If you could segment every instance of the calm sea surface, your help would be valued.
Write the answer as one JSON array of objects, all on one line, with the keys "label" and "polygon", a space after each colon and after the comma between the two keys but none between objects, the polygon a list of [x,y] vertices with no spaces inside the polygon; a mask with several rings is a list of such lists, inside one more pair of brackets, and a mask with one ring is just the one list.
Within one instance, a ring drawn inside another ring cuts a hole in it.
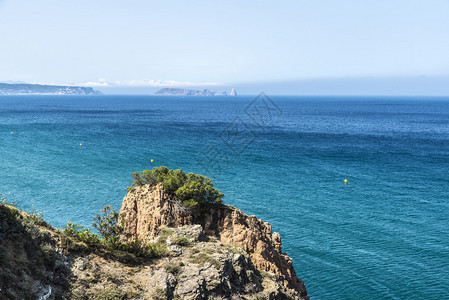
[{"label": "calm sea surface", "polygon": [[71,97],[16,97],[2,96],[0,100],[0,193],[12,200],[16,200],[27,209],[44,210],[45,218],[58,228],[71,221],[90,226],[92,217],[108,202],[118,209],[130,183],[131,172],[163,165],[213,177],[216,186],[225,194],[225,202],[270,222],[283,239],[283,248],[292,258],[299,277],[303,279],[312,299],[405,299],[412,298],[449,299],[449,98],[287,97],[274,96],[270,99],[249,97],[147,97],[125,96]]}]

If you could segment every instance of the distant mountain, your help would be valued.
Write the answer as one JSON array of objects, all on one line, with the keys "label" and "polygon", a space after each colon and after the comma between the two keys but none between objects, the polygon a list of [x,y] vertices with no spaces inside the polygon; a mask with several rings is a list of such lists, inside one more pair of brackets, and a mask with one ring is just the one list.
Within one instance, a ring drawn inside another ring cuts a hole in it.
[{"label": "distant mountain", "polygon": [[101,95],[101,92],[89,87],[71,86],[40,85],[36,84],[21,84],[0,83],[0,95]]},{"label": "distant mountain", "polygon": [[227,96],[227,92],[221,92],[221,93],[208,90],[209,89],[199,90],[184,89],[178,88],[163,88],[154,93],[154,95],[178,96]]}]

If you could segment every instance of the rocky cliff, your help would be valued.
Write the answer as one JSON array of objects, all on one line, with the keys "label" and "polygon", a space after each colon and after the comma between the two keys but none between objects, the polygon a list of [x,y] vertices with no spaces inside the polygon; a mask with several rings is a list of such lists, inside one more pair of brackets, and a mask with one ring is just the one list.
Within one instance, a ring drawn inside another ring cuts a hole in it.
[{"label": "rocky cliff", "polygon": [[[125,229],[121,238],[125,241],[141,240],[145,243],[123,244],[128,247],[110,247],[98,240],[89,240],[89,235],[83,230],[81,235],[59,230],[47,224],[40,216],[26,213],[14,207],[0,203],[0,299],[168,299],[308,299],[303,282],[297,278],[289,257],[281,252],[281,241],[278,234],[272,233],[271,226],[230,206],[222,205],[205,206],[200,209],[190,209],[185,207],[176,199],[165,193],[160,184],[156,186],[145,185],[135,188],[124,198],[120,217]],[[148,252],[149,245],[158,252]],[[132,249],[128,245],[142,245]]]},{"label": "rocky cliff", "polygon": [[250,257],[251,261],[258,270],[272,274],[285,288],[294,290],[298,296],[306,297],[307,293],[303,282],[298,278],[292,265],[292,259],[282,252],[281,236],[272,230],[270,224],[259,219],[254,216],[248,216],[236,208],[220,204],[207,205],[196,208],[186,208],[178,199],[164,192],[162,184],[156,186],[146,185],[133,188],[123,200],[120,216],[124,229],[122,240],[128,242],[138,240],[146,242],[153,241],[164,227],[177,227],[196,224],[201,226],[206,237],[212,237],[218,239],[222,244],[236,246],[243,250]]}]

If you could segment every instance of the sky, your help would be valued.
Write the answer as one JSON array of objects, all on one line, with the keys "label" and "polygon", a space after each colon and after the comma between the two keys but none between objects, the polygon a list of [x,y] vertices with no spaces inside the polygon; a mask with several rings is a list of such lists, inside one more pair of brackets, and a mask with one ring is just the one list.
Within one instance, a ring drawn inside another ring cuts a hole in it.
[{"label": "sky", "polygon": [[91,86],[108,93],[148,93],[163,87],[205,88],[220,91],[235,87],[243,93],[255,93],[261,90],[277,94],[374,94],[449,95],[449,0],[312,0],[276,1],[254,0],[198,1],[84,0],[0,0],[0,81]]}]

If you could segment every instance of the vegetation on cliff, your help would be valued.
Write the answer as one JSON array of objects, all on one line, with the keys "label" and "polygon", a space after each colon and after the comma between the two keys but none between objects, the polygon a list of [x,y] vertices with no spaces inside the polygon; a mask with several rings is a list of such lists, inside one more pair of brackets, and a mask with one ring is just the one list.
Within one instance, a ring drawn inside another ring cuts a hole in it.
[{"label": "vegetation on cliff", "polygon": [[287,254],[282,252],[282,244],[280,234],[273,232],[270,224],[259,219],[255,216],[249,216],[234,207],[226,205],[202,205],[194,209],[187,209],[180,200],[167,194],[161,183],[154,185],[147,184],[135,187],[124,197],[120,213],[120,218],[124,225],[124,230],[122,236],[123,241],[131,242],[137,240],[148,242],[154,241],[164,227],[174,227],[198,225],[202,227],[202,231],[207,238],[215,238],[224,244],[238,247],[244,250],[250,257],[253,264],[258,270],[271,273],[277,281],[281,282],[286,288],[293,289],[306,299],[307,292],[304,283],[298,278],[292,264],[292,260]]},{"label": "vegetation on cliff", "polygon": [[[270,225],[227,205],[212,205],[222,203],[223,194],[214,188],[211,179],[203,176],[161,167],[133,173],[133,189],[124,197],[120,214],[108,205],[93,220],[92,229],[70,223],[62,230],[54,228],[44,221],[40,213],[26,213],[0,199],[0,299],[235,299],[308,299],[303,282],[297,278],[289,257],[281,252],[280,235],[272,233]],[[198,206],[198,209],[189,209],[184,206]]]},{"label": "vegetation on cliff", "polygon": [[[283,299],[303,299],[298,293],[285,287],[272,273],[260,272],[253,264],[249,255],[241,248],[223,244],[214,237],[203,238],[203,228],[199,225],[188,225],[175,228],[163,227],[155,238],[155,243],[168,250],[164,258],[145,258],[138,260],[123,259],[127,252],[116,250],[110,250],[99,241],[105,237],[92,238],[94,233],[89,232],[86,239],[78,236],[84,230],[77,228],[72,233],[68,230],[60,231],[45,223],[40,216],[23,212],[16,208],[0,203],[0,299],[92,299],[96,300],[133,299]],[[87,240],[89,244],[80,240]],[[117,254],[121,252],[123,256]]]},{"label": "vegetation on cliff", "polygon": [[104,249],[112,252],[110,253],[118,258],[123,258],[129,261],[139,261],[140,258],[151,258],[160,257],[168,255],[168,252],[164,244],[160,243],[143,243],[139,240],[127,243],[120,240],[120,235],[124,228],[118,223],[119,213],[112,209],[109,204],[102,209],[101,214],[97,214],[93,219],[94,221],[92,225],[98,232],[98,234],[89,229],[74,223],[68,223],[66,227],[63,231],[64,235],[71,237],[87,245],[87,247],[95,249]]},{"label": "vegetation on cliff", "polygon": [[12,206],[6,204],[5,200],[0,198],[0,299],[37,299],[36,295],[43,296],[48,294],[50,285],[53,289],[53,295],[57,296],[62,296],[68,284],[67,270],[64,265],[58,264],[59,253],[55,250],[57,242],[55,240],[48,224],[42,220],[41,216],[37,214],[27,214]]},{"label": "vegetation on cliff", "polygon": [[139,172],[134,172],[132,175],[132,187],[141,186],[146,184],[155,185],[158,183],[162,183],[165,192],[174,195],[185,204],[183,205],[190,207],[208,203],[222,203],[223,194],[216,189],[213,184],[211,179],[201,175],[190,173],[185,173],[182,169],[172,170],[164,166],[156,167],[152,170],[146,170]]}]

